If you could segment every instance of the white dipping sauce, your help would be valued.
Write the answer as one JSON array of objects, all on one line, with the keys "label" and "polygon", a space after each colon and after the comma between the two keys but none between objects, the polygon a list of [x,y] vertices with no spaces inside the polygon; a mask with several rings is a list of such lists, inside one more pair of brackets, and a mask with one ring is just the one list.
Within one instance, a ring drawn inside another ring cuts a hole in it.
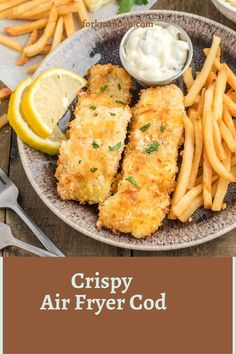
[{"label": "white dipping sauce", "polygon": [[164,81],[170,79],[181,72],[187,60],[190,48],[187,42],[180,39],[181,32],[175,27],[171,25],[165,28],[155,24],[153,27],[147,28],[138,28],[131,32],[131,33],[127,40],[124,50],[124,57],[128,69],[138,78],[149,81]]}]

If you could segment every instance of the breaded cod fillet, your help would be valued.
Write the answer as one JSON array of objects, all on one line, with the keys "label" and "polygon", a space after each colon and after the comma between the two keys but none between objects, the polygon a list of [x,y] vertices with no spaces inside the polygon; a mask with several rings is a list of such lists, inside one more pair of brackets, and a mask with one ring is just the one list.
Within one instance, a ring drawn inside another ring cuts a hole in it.
[{"label": "breaded cod fillet", "polygon": [[99,94],[105,93],[111,96],[114,101],[119,101],[125,104],[130,104],[132,97],[132,81],[131,77],[123,68],[110,64],[102,65],[98,64],[91,67],[87,74],[88,76],[88,92],[92,93]]},{"label": "breaded cod fillet", "polygon": [[70,137],[68,141],[62,143],[58,164],[55,176],[58,180],[58,193],[63,200],[76,200],[82,203],[88,202],[90,204],[101,203],[110,195],[112,183],[115,178],[124,146],[127,131],[127,127],[132,115],[129,107],[119,104],[115,104],[108,95],[89,95],[85,93],[79,95],[79,98],[75,113],[76,119],[70,123]]},{"label": "breaded cod fillet", "polygon": [[180,89],[176,85],[172,85],[165,87],[151,88],[142,91],[140,100],[133,111],[133,123],[128,145],[126,149],[122,169],[122,178],[118,184],[118,189],[117,193],[109,198],[103,203],[100,204],[99,211],[99,219],[97,225],[99,228],[103,227],[111,229],[115,232],[130,233],[137,238],[143,238],[149,236],[157,230],[168,212],[170,204],[170,193],[174,190],[177,165],[178,148],[182,139],[183,131],[183,117],[185,113],[183,101],[183,95]]}]

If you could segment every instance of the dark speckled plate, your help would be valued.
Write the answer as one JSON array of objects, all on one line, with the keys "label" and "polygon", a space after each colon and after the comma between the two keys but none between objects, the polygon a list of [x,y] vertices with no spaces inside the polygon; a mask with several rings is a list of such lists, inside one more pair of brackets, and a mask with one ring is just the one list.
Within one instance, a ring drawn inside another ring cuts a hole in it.
[{"label": "dark speckled plate", "polygon": [[[227,209],[219,213],[214,213],[204,210],[196,212],[191,222],[184,223],[165,221],[164,225],[152,237],[142,240],[137,240],[126,235],[115,235],[107,230],[98,231],[95,226],[97,219],[97,207],[82,206],[74,202],[62,202],[56,193],[56,182],[54,175],[56,159],[33,150],[25,145],[19,139],[19,149],[22,162],[27,175],[33,187],[44,202],[58,217],[75,229],[97,240],[116,246],[139,250],[168,250],[182,248],[197,245],[221,236],[235,227],[236,203],[235,186],[231,186],[227,198]],[[118,52],[120,40],[126,31],[124,24],[129,21],[136,22],[157,20],[166,20],[182,26],[188,33],[193,41],[194,49],[193,67],[197,70],[201,68],[203,61],[202,49],[210,45],[214,33],[222,37],[223,49],[223,58],[236,72],[236,33],[230,29],[208,19],[184,13],[169,11],[148,11],[117,17],[110,22],[114,27],[93,28],[83,29],[66,41],[51,55],[46,58],[36,75],[51,67],[64,67],[75,71],[83,75],[90,66],[96,63],[107,63],[120,64]],[[180,80],[177,84],[183,89],[183,85]]]}]

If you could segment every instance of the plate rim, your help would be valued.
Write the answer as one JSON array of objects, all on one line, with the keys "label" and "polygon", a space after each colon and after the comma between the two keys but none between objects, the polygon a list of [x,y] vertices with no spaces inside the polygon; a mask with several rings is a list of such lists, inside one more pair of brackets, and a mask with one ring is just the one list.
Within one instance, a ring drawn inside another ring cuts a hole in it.
[{"label": "plate rim", "polygon": [[[74,222],[68,219],[49,201],[45,197],[31,175],[30,168],[27,163],[26,155],[24,153],[24,144],[19,137],[17,137],[18,149],[23,168],[32,187],[42,201],[57,217],[75,230],[80,232],[81,234],[89,237],[95,240],[115,247],[132,250],[154,252],[169,251],[194,247],[214,240],[222,236],[236,228],[236,221],[232,224],[219,231],[214,233],[207,237],[185,243],[181,243],[173,245],[144,245],[128,244],[122,241],[121,242],[94,234],[94,233],[84,229]],[[190,13],[180,11],[164,10],[144,10],[126,14],[121,14],[102,22],[110,21],[121,18],[125,18],[137,15],[160,14],[158,13],[167,14],[175,14],[184,16],[190,18],[194,18],[215,26],[232,34],[236,37],[236,31],[211,19],[205,17]],[[46,57],[41,65],[34,75],[35,78],[43,70],[44,62],[48,61],[55,54],[52,53]],[[62,46],[80,33],[87,30],[87,28],[83,28],[58,46],[56,50]]]}]

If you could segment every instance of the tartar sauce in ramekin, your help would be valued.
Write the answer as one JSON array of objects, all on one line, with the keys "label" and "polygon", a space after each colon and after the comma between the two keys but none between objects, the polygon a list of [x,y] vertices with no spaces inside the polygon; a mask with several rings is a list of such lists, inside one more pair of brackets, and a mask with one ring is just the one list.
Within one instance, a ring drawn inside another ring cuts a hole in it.
[{"label": "tartar sauce in ramekin", "polygon": [[181,72],[187,61],[190,48],[187,42],[181,39],[180,34],[182,33],[177,28],[171,25],[164,27],[157,25],[153,25],[153,27],[147,28],[138,28],[132,31],[127,40],[124,49],[124,58],[128,70],[133,73],[138,77],[144,80],[157,81],[164,81],[170,79]]}]

